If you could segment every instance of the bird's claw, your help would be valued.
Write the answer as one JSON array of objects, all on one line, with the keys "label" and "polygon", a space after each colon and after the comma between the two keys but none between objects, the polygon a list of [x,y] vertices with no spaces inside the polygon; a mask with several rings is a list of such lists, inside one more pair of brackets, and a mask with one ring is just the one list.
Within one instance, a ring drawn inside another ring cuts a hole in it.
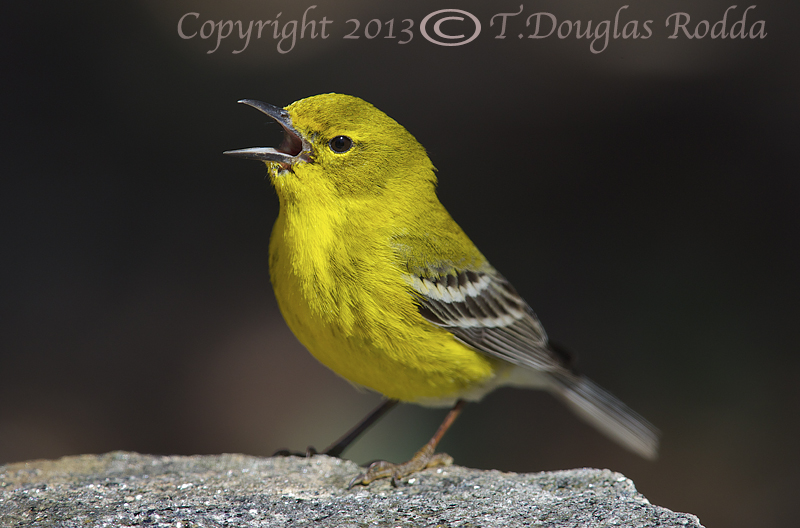
[{"label": "bird's claw", "polygon": [[444,466],[451,465],[453,461],[452,457],[444,453],[435,453],[426,446],[405,463],[397,464],[386,461],[377,461],[371,464],[364,473],[353,478],[348,485],[348,490],[357,484],[366,485],[376,480],[384,478],[390,478],[393,486],[398,488],[401,479],[415,473],[431,467]]},{"label": "bird's claw", "polygon": [[272,456],[275,457],[285,457],[292,456],[304,458],[309,458],[319,453],[313,446],[308,446],[305,452],[291,451],[287,449],[282,449],[275,452]]}]

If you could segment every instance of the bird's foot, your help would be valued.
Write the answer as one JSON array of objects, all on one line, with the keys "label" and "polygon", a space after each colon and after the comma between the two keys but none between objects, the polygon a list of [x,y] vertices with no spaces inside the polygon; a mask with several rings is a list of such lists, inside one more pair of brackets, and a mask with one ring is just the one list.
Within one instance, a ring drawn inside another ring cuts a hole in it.
[{"label": "bird's foot", "polygon": [[275,457],[286,457],[290,456],[301,457],[309,458],[319,453],[313,446],[309,446],[305,452],[291,451],[287,449],[282,449],[275,452],[272,456]]},{"label": "bird's foot", "polygon": [[385,461],[377,461],[371,464],[363,474],[357,476],[350,481],[348,488],[349,489],[358,484],[367,485],[376,480],[384,478],[391,478],[392,486],[398,487],[400,479],[415,473],[433,467],[451,465],[453,461],[452,457],[444,453],[434,453],[434,447],[427,445],[421,449],[408,461],[400,464],[396,464]]}]

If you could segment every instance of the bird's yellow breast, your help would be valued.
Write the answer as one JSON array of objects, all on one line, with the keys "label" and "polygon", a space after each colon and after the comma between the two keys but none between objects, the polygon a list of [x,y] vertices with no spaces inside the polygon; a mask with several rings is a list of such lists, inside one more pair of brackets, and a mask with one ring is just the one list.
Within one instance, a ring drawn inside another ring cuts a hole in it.
[{"label": "bird's yellow breast", "polygon": [[270,245],[270,274],[279,307],[288,325],[300,342],[322,363],[349,381],[402,401],[427,402],[452,400],[489,382],[501,362],[481,354],[462,344],[444,329],[432,325],[419,314],[412,293],[405,282],[395,253],[385,233],[380,231],[381,222],[358,225],[348,221],[356,212],[346,210],[325,214],[316,208],[314,218],[308,216],[310,210],[282,203],[281,211],[273,229]]}]

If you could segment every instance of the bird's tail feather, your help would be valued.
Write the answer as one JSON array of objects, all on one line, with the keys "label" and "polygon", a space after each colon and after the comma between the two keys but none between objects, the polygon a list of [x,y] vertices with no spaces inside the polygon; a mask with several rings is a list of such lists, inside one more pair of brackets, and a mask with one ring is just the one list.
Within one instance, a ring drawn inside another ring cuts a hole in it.
[{"label": "bird's tail feather", "polygon": [[655,427],[617,398],[587,378],[571,374],[553,376],[553,383],[551,392],[565,403],[582,418],[612,439],[628,449],[648,459],[657,459],[660,433]]}]

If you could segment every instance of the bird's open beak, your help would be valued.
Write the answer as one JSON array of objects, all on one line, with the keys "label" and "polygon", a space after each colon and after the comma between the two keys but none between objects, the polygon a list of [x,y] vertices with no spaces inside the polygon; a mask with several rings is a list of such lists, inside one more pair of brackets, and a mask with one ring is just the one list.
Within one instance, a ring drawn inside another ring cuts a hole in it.
[{"label": "bird's open beak", "polygon": [[284,139],[277,148],[269,147],[254,147],[235,150],[225,151],[224,154],[242,158],[264,161],[271,161],[280,163],[283,170],[287,169],[293,164],[299,161],[308,161],[312,145],[293,128],[290,115],[286,110],[270,104],[250,99],[237,101],[255,108],[277,121],[284,128]]}]

